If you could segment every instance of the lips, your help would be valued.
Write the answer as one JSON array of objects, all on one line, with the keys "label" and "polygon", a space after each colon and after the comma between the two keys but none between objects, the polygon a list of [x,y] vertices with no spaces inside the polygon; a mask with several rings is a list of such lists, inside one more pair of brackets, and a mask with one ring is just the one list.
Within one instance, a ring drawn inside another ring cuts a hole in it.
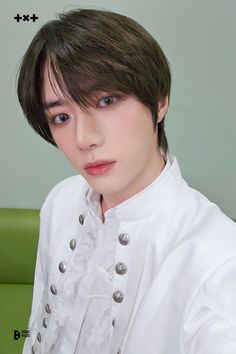
[{"label": "lips", "polygon": [[115,162],[116,161],[100,165],[97,165],[93,167],[88,167],[85,169],[88,174],[92,176],[100,176],[105,174],[109,172],[113,167],[115,163]]},{"label": "lips", "polygon": [[97,161],[85,164],[84,168],[86,169],[88,168],[100,166],[104,166],[112,163],[116,161],[108,160],[97,160]]}]

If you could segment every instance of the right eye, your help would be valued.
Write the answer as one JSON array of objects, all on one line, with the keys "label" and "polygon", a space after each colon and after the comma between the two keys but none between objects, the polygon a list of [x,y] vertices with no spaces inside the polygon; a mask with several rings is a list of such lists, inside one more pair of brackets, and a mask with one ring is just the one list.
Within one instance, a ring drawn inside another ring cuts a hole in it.
[{"label": "right eye", "polygon": [[69,119],[69,118],[68,114],[62,113],[60,114],[59,114],[55,116],[50,119],[50,123],[48,124],[56,125],[60,125],[64,123],[65,121]]}]

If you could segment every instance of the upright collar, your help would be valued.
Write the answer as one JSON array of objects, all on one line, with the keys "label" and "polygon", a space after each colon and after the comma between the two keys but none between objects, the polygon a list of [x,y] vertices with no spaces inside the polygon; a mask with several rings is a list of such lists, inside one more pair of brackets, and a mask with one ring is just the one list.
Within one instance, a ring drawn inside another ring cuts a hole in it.
[{"label": "upright collar", "polygon": [[[162,171],[154,181],[145,188],[131,197],[105,212],[104,216],[106,221],[115,217],[119,222],[126,221],[133,221],[148,217],[154,212],[158,212],[161,209],[166,208],[175,198],[176,193],[178,192],[183,182],[180,169],[176,158],[173,154],[169,153],[166,156],[166,165]],[[90,186],[87,192],[86,197],[89,207],[93,215],[101,221],[101,213],[100,194],[98,193]]]}]

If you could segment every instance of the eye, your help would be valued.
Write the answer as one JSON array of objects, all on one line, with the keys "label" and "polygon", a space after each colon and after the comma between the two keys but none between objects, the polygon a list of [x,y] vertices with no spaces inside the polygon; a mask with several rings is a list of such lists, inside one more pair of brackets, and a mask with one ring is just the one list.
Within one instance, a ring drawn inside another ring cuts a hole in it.
[{"label": "eye", "polygon": [[[110,105],[115,101],[113,100],[118,98],[116,97],[118,96],[110,95],[108,96],[107,96],[101,99],[99,102],[99,105],[103,107],[105,107]],[[106,104],[102,105],[100,104],[102,102]]]},{"label": "eye", "polygon": [[50,124],[55,125],[60,125],[64,123],[65,121],[69,119],[69,118],[68,114],[62,113],[60,114],[59,114],[55,116],[50,119]]}]

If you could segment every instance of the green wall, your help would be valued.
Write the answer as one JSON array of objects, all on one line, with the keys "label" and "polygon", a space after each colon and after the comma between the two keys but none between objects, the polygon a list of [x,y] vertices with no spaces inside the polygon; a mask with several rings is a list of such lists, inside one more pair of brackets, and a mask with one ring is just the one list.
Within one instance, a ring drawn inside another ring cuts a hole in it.
[{"label": "green wall", "polygon": [[[236,78],[236,0],[207,0],[189,1],[151,0],[137,3],[136,0],[115,1],[107,0],[69,2],[60,0],[48,1],[36,1],[22,0],[17,3],[2,1],[0,10],[1,18],[0,25],[1,61],[0,82],[1,111],[0,146],[0,207],[19,208],[40,208],[49,190],[59,181],[77,173],[64,158],[59,151],[45,142],[31,129],[23,115],[17,100],[15,77],[20,60],[36,31],[57,12],[74,8],[78,6],[112,10],[132,17],[145,27],[159,42],[167,56],[171,65],[173,78],[171,100],[166,122],[166,130],[171,152],[177,157],[184,178],[191,187],[200,191],[213,202],[219,205],[223,212],[232,218],[236,218],[236,90],[235,86]],[[13,17],[17,14],[36,14],[40,19],[36,22],[16,22]]]}]

